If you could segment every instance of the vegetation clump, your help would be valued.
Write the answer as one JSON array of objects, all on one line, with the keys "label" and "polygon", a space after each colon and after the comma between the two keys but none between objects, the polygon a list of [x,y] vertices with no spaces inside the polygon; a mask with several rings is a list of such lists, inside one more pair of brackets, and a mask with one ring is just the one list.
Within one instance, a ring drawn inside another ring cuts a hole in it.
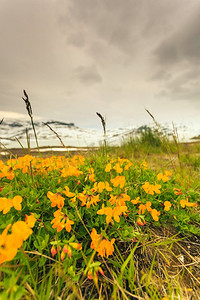
[{"label": "vegetation clump", "polygon": [[[0,163],[1,186],[0,191],[0,257],[1,295],[2,299],[38,299],[67,299],[128,299],[172,299],[191,293],[197,296],[200,279],[200,274],[197,267],[199,254],[194,249],[193,244],[197,243],[200,232],[199,225],[200,221],[198,205],[199,200],[199,192],[192,189],[186,189],[170,170],[155,171],[150,168],[145,161],[139,163],[125,158],[106,155],[99,152],[91,156],[76,155],[72,157],[58,156],[44,158],[27,155]],[[186,240],[190,248],[186,248]]]}]

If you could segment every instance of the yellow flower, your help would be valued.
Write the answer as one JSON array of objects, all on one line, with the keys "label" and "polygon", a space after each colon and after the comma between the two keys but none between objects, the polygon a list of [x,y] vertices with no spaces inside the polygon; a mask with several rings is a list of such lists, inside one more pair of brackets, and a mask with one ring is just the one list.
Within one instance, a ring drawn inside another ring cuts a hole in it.
[{"label": "yellow flower", "polygon": [[147,194],[155,195],[154,194],[154,188],[152,184],[151,186],[149,182],[144,182],[146,183],[142,185],[142,187]]},{"label": "yellow flower", "polygon": [[112,168],[111,163],[109,163],[106,165],[105,172],[110,172],[111,168]]},{"label": "yellow flower", "polygon": [[154,184],[156,185],[152,185],[148,182],[144,182],[146,183],[142,185],[142,187],[145,191],[147,194],[154,195],[154,193],[160,194],[160,191],[161,185],[160,185],[156,183]]},{"label": "yellow flower", "polygon": [[62,191],[62,193],[66,195],[66,196],[70,198],[75,196],[75,194],[69,191],[69,187],[67,186],[65,186],[65,191]]},{"label": "yellow flower", "polygon": [[130,201],[130,196],[125,193],[123,193],[116,196],[112,195],[111,196],[110,198],[109,201],[112,205],[115,204],[117,205],[115,206],[124,206],[126,205],[125,201]]},{"label": "yellow flower", "polygon": [[152,210],[151,206],[152,204],[149,200],[146,204],[146,208],[148,212],[151,212]]},{"label": "yellow flower", "polygon": [[97,190],[99,193],[103,193],[101,192],[105,189],[107,191],[112,191],[112,188],[110,187],[108,182],[97,182],[99,183],[95,182],[93,190],[96,192]]},{"label": "yellow flower", "polygon": [[101,235],[99,234],[97,234],[97,232],[95,228],[93,228],[91,234],[90,234],[92,241],[90,247],[92,249],[96,249],[99,242],[101,238]]},{"label": "yellow flower", "polygon": [[73,248],[77,250],[82,250],[82,246],[81,243],[71,242],[68,244]]},{"label": "yellow flower", "polygon": [[53,207],[57,206],[59,208],[63,208],[64,204],[64,202],[65,198],[63,197],[58,193],[55,194],[49,191],[48,190],[47,197],[50,199],[51,203],[51,207]]},{"label": "yellow flower", "polygon": [[108,256],[112,255],[112,254],[114,251],[114,247],[113,245],[115,241],[114,237],[111,241],[109,241],[106,239],[104,239],[101,241],[97,250],[99,256],[104,257],[106,256],[108,259]]},{"label": "yellow flower", "polygon": [[146,205],[144,204],[140,204],[139,209],[139,215],[144,214],[146,210]]},{"label": "yellow flower", "polygon": [[63,228],[67,229],[65,230],[69,232],[71,231],[71,225],[75,224],[74,223],[74,221],[71,221],[67,216],[65,213],[61,212],[61,210],[60,209],[55,212],[54,213],[54,217],[55,217],[51,222],[51,224],[53,224],[52,228],[56,228],[57,230],[57,232],[60,232]]},{"label": "yellow flower", "polygon": [[[12,229],[12,233],[17,237],[15,238],[19,241],[18,242],[22,244],[23,239],[24,241],[31,235],[33,231],[30,228],[26,222],[21,221],[17,221],[17,222],[13,224]],[[22,246],[20,244],[20,246],[18,248]]]},{"label": "yellow flower", "polygon": [[154,220],[154,221],[158,221],[159,220],[158,216],[159,218],[160,212],[155,209],[152,209],[150,213],[151,213],[152,217]]},{"label": "yellow flower", "polygon": [[106,216],[106,223],[108,224],[112,219],[113,217],[115,221],[119,223],[120,220],[119,215],[121,215],[121,213],[126,211],[127,209],[127,207],[125,206],[117,206],[113,209],[110,207],[104,207],[104,204],[102,204],[102,209],[98,210],[97,213],[98,214],[102,215],[105,214]]},{"label": "yellow flower", "polygon": [[8,213],[13,206],[13,203],[11,199],[4,198],[0,198],[0,211],[3,211],[3,215],[4,214]]},{"label": "yellow flower", "polygon": [[112,168],[115,169],[117,173],[122,173],[123,171],[123,170],[118,163]]},{"label": "yellow flower", "polygon": [[148,169],[148,165],[147,165],[146,161],[143,161],[140,165],[143,170],[144,170]]},{"label": "yellow flower", "polygon": [[188,201],[188,199],[187,197],[185,201],[185,199],[180,200],[180,203],[183,208],[187,207],[185,206],[190,207],[196,207],[197,205],[197,203],[193,203]]},{"label": "yellow flower", "polygon": [[130,201],[134,204],[138,204],[140,201],[139,202],[140,197],[135,198],[137,199],[132,200]]},{"label": "yellow flower", "polygon": [[114,187],[120,186],[121,190],[124,186],[125,184],[125,177],[123,176],[117,176],[113,179],[111,179],[111,183],[112,182]]},{"label": "yellow flower", "polygon": [[160,185],[156,183],[155,182],[154,188],[154,192],[158,194],[160,194],[160,191],[161,185]]},{"label": "yellow flower", "polygon": [[99,196],[99,194],[97,195],[92,194],[92,193],[91,189],[90,191],[83,191],[83,192],[78,194],[78,199],[82,202],[81,205],[81,206],[85,206],[85,204],[87,208],[90,208],[91,205],[97,205],[97,201],[98,202],[100,201]]},{"label": "yellow flower", "polygon": [[172,205],[171,204],[169,201],[165,201],[164,204],[165,207],[164,208],[165,211],[169,211]]},{"label": "yellow flower", "polygon": [[22,198],[21,196],[16,196],[11,200],[13,201],[13,205],[16,210],[21,210],[21,206]]},{"label": "yellow flower", "polygon": [[163,173],[159,173],[157,176],[157,178],[160,182],[161,179],[164,183],[165,182],[169,180],[171,179],[169,177],[173,174],[171,172],[166,170],[164,173],[163,175]]}]

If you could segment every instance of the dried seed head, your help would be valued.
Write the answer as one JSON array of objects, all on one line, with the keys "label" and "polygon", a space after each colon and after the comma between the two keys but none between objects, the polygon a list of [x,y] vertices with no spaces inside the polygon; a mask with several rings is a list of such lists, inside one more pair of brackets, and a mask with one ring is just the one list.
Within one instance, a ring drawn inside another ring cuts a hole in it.
[{"label": "dried seed head", "polygon": [[25,90],[23,90],[25,97],[24,99],[22,96],[22,98],[25,102],[27,111],[30,117],[32,117],[32,111],[31,104],[29,100],[29,98]]}]

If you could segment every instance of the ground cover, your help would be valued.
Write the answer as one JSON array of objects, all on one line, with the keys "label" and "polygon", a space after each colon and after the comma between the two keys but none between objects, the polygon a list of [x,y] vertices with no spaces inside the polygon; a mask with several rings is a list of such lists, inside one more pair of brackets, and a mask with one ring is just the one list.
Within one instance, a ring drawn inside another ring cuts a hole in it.
[{"label": "ground cover", "polygon": [[[177,152],[172,150],[169,159],[162,159],[170,153],[164,152],[161,144],[155,146],[153,150],[143,141],[142,146],[126,144],[119,148],[102,147],[99,151],[91,152],[83,155],[63,156],[36,157],[29,155],[13,158],[0,162],[1,185],[0,190],[0,295],[1,299],[199,299],[200,278],[199,263],[200,259],[199,248],[200,225],[199,209],[200,195],[198,159],[194,161],[193,156]],[[173,160],[176,155],[177,161]]]}]

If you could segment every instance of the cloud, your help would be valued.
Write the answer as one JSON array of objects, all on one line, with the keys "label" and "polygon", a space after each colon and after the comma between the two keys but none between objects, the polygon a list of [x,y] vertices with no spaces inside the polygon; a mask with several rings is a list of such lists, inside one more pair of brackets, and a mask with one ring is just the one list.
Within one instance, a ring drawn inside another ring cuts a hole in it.
[{"label": "cloud", "polygon": [[92,85],[90,84],[99,83],[102,81],[102,78],[99,73],[96,67],[97,66],[79,66],[74,70],[75,78],[78,78],[82,83]]},{"label": "cloud", "polygon": [[151,79],[160,80],[162,87],[159,95],[164,95],[168,97],[173,97],[173,99],[182,100],[197,101],[199,98],[200,87],[199,89],[200,73],[199,63],[200,57],[200,39],[196,37],[200,36],[200,3],[198,3],[195,11],[193,8],[192,14],[188,14],[186,19],[182,23],[178,30],[162,41],[156,48],[153,53],[154,57],[154,62],[156,67],[156,71]]},{"label": "cloud", "polygon": [[134,122],[143,122],[146,118],[144,107],[161,109],[160,102],[161,95],[166,110],[170,111],[174,100],[178,99],[187,102],[188,106],[182,106],[185,111],[192,106],[196,106],[199,92],[198,83],[200,79],[199,64],[199,39],[200,17],[199,13],[200,4],[199,0],[170,0],[166,1],[156,0],[53,0],[46,1],[36,0],[0,0],[0,33],[1,37],[0,54],[1,73],[0,78],[0,92],[1,110],[25,113],[25,107],[22,98],[24,88],[30,97],[34,115],[38,115],[47,119],[61,119],[67,122],[74,122],[81,126],[92,126],[97,123],[95,112],[97,111],[108,116],[108,121],[117,126]]}]

